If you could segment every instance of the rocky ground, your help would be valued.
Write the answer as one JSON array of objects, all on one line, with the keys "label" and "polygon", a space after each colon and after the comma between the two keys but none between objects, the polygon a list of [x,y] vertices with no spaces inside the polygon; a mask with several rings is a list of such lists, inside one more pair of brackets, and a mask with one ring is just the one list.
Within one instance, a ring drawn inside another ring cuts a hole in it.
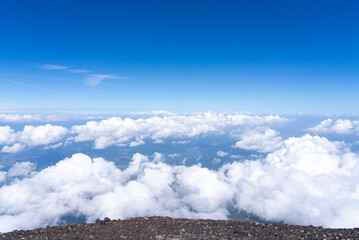
[{"label": "rocky ground", "polygon": [[359,229],[326,229],[321,227],[305,226],[283,225],[278,225],[259,223],[235,221],[209,220],[177,219],[165,217],[150,217],[146,218],[135,218],[127,220],[111,220],[106,218],[102,221],[98,220],[95,224],[83,224],[51,227],[25,231],[16,231],[0,234],[0,239],[37,239],[41,240],[64,239],[164,239],[238,239],[335,239],[359,239]]}]

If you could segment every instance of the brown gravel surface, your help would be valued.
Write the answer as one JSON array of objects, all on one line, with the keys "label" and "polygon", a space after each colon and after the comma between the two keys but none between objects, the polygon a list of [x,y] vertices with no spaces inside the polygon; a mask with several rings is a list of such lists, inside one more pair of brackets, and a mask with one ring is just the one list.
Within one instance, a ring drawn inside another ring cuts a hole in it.
[{"label": "brown gravel surface", "polygon": [[106,218],[103,222],[98,220],[96,224],[83,224],[64,226],[59,226],[23,231],[24,230],[0,234],[0,240],[5,239],[37,239],[42,240],[65,239],[162,239],[172,240],[179,239],[277,239],[359,239],[359,229],[328,229],[320,227],[306,226],[282,225],[278,225],[259,223],[235,221],[209,220],[177,219],[166,217],[149,217],[147,218],[134,218],[127,220],[111,220]]}]

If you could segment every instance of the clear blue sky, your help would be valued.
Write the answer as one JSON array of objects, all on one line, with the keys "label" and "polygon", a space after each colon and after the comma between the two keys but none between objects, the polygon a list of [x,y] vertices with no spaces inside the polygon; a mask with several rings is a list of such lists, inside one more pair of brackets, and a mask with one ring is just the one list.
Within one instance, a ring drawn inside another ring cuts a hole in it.
[{"label": "clear blue sky", "polygon": [[27,1],[6,0],[0,2],[0,111],[58,111],[67,110],[86,111],[90,110],[117,111],[143,111],[162,109],[181,112],[216,111],[266,113],[330,113],[359,115],[359,1],[285,1],[258,1],[254,0],[240,1],[105,1],[69,1],[65,0]]}]

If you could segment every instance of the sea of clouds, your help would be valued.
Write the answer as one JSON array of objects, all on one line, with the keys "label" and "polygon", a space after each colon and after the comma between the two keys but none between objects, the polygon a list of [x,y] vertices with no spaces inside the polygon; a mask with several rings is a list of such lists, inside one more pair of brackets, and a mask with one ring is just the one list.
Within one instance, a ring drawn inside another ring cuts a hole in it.
[{"label": "sea of clouds", "polygon": [[[82,125],[76,125],[69,128],[61,126],[49,124],[36,126],[32,125],[28,125],[24,126],[23,130],[16,131],[9,126],[0,126],[0,146],[3,145],[1,152],[12,153],[16,153],[35,146],[57,147],[75,142],[93,141],[94,149],[103,149],[113,145],[118,146],[126,146],[135,147],[139,145],[145,144],[145,139],[149,139],[157,143],[163,143],[162,139],[173,138],[188,138],[197,137],[209,134],[221,134],[247,131],[249,129],[258,126],[267,126],[286,123],[287,119],[276,115],[262,116],[254,116],[238,114],[231,115],[207,113],[202,114],[188,115],[179,115],[175,114],[161,117],[157,116],[153,116],[145,118],[129,118],[113,117],[99,121],[90,121]],[[23,118],[17,117],[21,120]]]},{"label": "sea of clouds", "polygon": [[[27,148],[34,146],[48,147],[54,144],[71,144],[71,142],[92,141],[94,148],[104,148],[115,145],[119,147],[133,143],[162,140],[168,138],[193,138],[207,134],[230,134],[237,140],[233,142],[232,148],[254,150],[267,155],[249,160],[234,161],[223,165],[217,170],[211,170],[198,164],[193,166],[171,165],[170,156],[159,153],[147,156],[138,153],[134,154],[129,165],[121,170],[111,161],[101,158],[92,158],[84,154],[78,153],[60,161],[56,164],[37,171],[34,163],[25,161],[16,163],[7,171],[0,171],[0,233],[18,229],[28,229],[61,223],[64,216],[84,216],[88,222],[105,217],[126,219],[131,217],[159,215],[176,217],[199,218],[228,219],[236,213],[245,212],[257,216],[263,220],[295,224],[331,227],[359,227],[359,155],[351,150],[350,144],[340,141],[331,141],[324,137],[310,134],[326,133],[335,131],[339,134],[356,134],[356,122],[351,120],[333,121],[326,120],[318,125],[305,130],[309,132],[299,137],[282,138],[276,130],[269,128],[288,122],[286,118],[275,116],[229,115],[205,113],[207,114],[154,116],[146,118],[111,118],[98,121],[92,121],[69,128],[49,124],[37,126],[27,125],[23,130],[15,131],[7,126],[0,127],[0,144],[4,145],[2,154],[13,154],[4,147],[13,148],[17,143]],[[218,159],[229,156],[227,152],[217,151]]]}]

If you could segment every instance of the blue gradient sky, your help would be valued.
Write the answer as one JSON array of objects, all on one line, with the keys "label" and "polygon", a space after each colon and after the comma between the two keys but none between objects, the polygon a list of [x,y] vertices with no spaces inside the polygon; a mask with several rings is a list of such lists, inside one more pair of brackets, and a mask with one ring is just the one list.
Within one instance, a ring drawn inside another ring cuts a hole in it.
[{"label": "blue gradient sky", "polygon": [[[0,2],[0,111],[147,111],[155,109],[163,109],[180,112],[215,111],[265,113],[298,113],[319,114],[330,113],[359,115],[358,79],[359,75],[359,3],[355,1],[192,1],[13,1]],[[102,78],[99,84],[85,84],[88,78]]]}]

